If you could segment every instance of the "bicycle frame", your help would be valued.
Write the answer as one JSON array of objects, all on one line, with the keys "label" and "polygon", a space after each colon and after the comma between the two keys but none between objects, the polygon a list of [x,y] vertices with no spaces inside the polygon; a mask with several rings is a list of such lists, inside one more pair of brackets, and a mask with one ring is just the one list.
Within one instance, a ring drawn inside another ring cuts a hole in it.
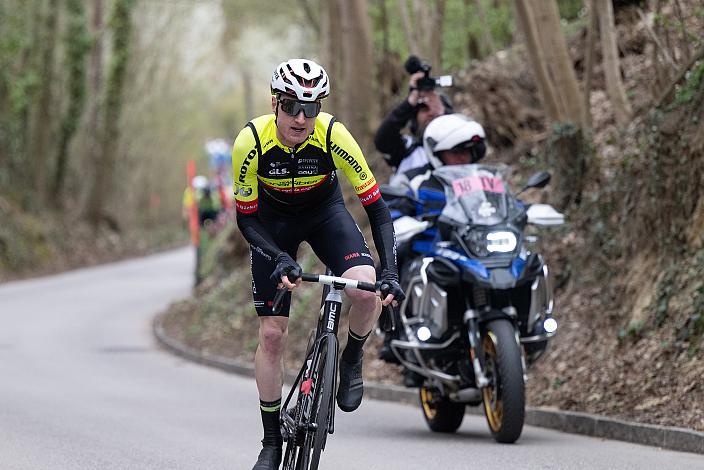
[{"label": "bicycle frame", "polygon": [[[312,378],[311,375],[315,368],[314,359],[319,359],[321,344],[323,340],[327,340],[330,348],[331,347],[338,351],[339,347],[337,335],[342,306],[341,291],[345,288],[343,287],[333,287],[328,293],[321,308],[314,341],[311,348],[308,352],[305,360],[283,405],[281,409],[287,409],[296,389],[295,384],[301,383]],[[335,407],[333,406],[330,415],[329,434],[334,433],[334,419]],[[337,366],[339,351],[336,355],[336,364],[334,376],[337,381]],[[332,391],[336,390],[337,382],[332,386]],[[295,423],[288,423],[294,426]],[[310,393],[314,393],[314,388]]]},{"label": "bicycle frame", "polygon": [[[337,385],[337,374],[339,358],[339,346],[337,335],[342,307],[341,292],[347,287],[376,292],[376,285],[369,283],[326,275],[312,275],[303,273],[300,277],[303,281],[319,283],[330,287],[322,303],[314,339],[309,348],[306,358],[282,407],[281,420],[282,433],[287,443],[283,464],[295,464],[296,468],[308,469],[312,459],[312,468],[317,470],[320,454],[325,446],[327,435],[334,433],[335,402],[334,395]],[[280,306],[285,290],[280,290],[274,300],[274,311]],[[296,406],[291,413],[289,404],[297,391]],[[322,433],[318,426],[326,426]],[[319,374],[321,363],[324,373]],[[334,351],[334,361],[331,355]]]}]

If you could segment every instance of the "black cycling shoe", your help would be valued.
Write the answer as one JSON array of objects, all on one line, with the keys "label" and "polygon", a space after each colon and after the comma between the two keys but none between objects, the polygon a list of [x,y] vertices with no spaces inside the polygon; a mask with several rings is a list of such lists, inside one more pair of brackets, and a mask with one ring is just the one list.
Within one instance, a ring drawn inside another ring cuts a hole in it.
[{"label": "black cycling shoe", "polygon": [[336,398],[339,408],[345,412],[351,412],[357,409],[361,405],[363,394],[362,363],[362,357],[358,362],[353,364],[347,363],[344,359],[340,360],[340,381]]},{"label": "black cycling shoe", "polygon": [[259,454],[258,459],[252,470],[278,470],[282,459],[282,447],[278,446],[264,445]]}]

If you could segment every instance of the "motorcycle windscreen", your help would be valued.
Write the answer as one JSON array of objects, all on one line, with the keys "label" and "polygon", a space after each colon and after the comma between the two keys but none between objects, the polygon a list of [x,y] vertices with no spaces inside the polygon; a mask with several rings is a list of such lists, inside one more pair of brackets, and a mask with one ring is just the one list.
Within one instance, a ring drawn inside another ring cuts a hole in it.
[{"label": "motorcycle windscreen", "polygon": [[441,215],[461,224],[484,225],[494,225],[506,221],[508,214],[508,188],[505,176],[509,168],[505,165],[494,167],[475,164],[466,165],[448,165],[434,170],[433,175],[441,181],[445,190],[447,201]]}]

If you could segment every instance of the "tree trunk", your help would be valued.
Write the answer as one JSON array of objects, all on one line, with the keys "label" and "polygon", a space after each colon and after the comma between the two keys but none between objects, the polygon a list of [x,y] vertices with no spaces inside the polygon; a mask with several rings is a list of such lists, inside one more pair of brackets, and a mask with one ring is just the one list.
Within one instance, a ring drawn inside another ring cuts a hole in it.
[{"label": "tree trunk", "polygon": [[90,140],[88,146],[88,159],[93,165],[93,184],[90,188],[90,196],[87,201],[85,210],[86,218],[94,224],[98,224],[101,207],[97,205],[102,203],[102,196],[94,199],[93,194],[102,190],[102,186],[98,184],[98,179],[102,177],[100,146],[101,138],[101,102],[103,75],[103,0],[95,0],[93,5],[92,24],[93,44],[90,57],[89,80],[89,90],[92,97],[88,111],[87,134]]},{"label": "tree trunk", "polygon": [[105,103],[103,129],[100,146],[102,152],[96,177],[94,189],[91,198],[93,202],[93,211],[90,215],[90,219],[96,229],[101,220],[109,220],[103,212],[104,206],[111,191],[113,174],[120,135],[120,120],[122,108],[122,93],[126,77],[128,63],[130,56],[130,42],[132,26],[131,21],[131,10],[135,0],[116,0],[113,6],[110,22],[113,31],[112,44],[112,55],[106,83]]},{"label": "tree trunk", "polygon": [[517,21],[525,37],[526,47],[529,56],[532,69],[536,82],[545,110],[546,116],[549,122],[559,122],[563,119],[558,104],[557,92],[553,87],[546,63],[543,47],[538,34],[530,0],[515,0],[516,12]]},{"label": "tree trunk", "polygon": [[54,128],[52,119],[54,115],[53,88],[55,83],[54,68],[58,19],[59,11],[58,0],[49,0],[48,8],[44,18],[44,31],[42,36],[40,97],[34,124],[36,139],[32,152],[34,161],[33,169],[34,173],[34,188],[40,204],[45,204],[47,195],[47,187],[48,159],[51,135]]},{"label": "tree trunk", "polygon": [[598,13],[602,48],[603,62],[607,90],[613,109],[617,121],[620,125],[624,125],[630,121],[632,111],[626,95],[624,86],[621,77],[620,67],[613,11],[612,0],[596,0]]},{"label": "tree trunk", "polygon": [[339,5],[342,22],[342,50],[344,73],[344,82],[348,91],[342,98],[343,107],[341,111],[347,126],[358,141],[368,140],[370,134],[369,117],[374,115],[373,104],[372,88],[368,86],[353,86],[353,84],[363,81],[372,69],[371,36],[366,0],[342,0]]},{"label": "tree trunk", "polygon": [[558,9],[554,0],[516,0],[517,16],[525,34],[531,62],[546,109],[546,114],[551,125],[551,137],[547,150],[548,162],[555,173],[555,190],[552,197],[555,205],[561,209],[580,202],[584,175],[590,149],[584,137],[583,128],[584,113],[582,99],[571,59],[568,54],[566,42],[561,29]]},{"label": "tree trunk", "polygon": [[558,106],[560,106],[560,115],[564,116],[563,121],[569,121],[581,127],[584,116],[582,110],[582,100],[573,65],[567,49],[566,40],[562,32],[558,8],[555,0],[531,0],[535,17],[535,22],[542,47],[545,52],[546,65],[553,84],[553,88],[556,92]]},{"label": "tree trunk", "polygon": [[407,0],[398,0],[400,14],[402,21],[403,28],[406,39],[406,43],[408,44],[410,54],[415,55],[420,55],[421,53],[416,38],[415,29],[408,10]]},{"label": "tree trunk", "polygon": [[85,101],[86,91],[86,66],[85,61],[86,55],[90,49],[90,38],[87,31],[85,11],[81,0],[66,0],[66,7],[68,15],[67,20],[68,24],[65,39],[67,57],[66,64],[68,71],[68,84],[69,106],[62,122],[60,139],[52,190],[52,203],[57,207],[61,207],[61,195],[64,184],[65,175],[68,162],[68,147],[73,136],[78,128]]},{"label": "tree trunk", "polygon": [[587,35],[586,39],[585,52],[583,103],[585,116],[584,121],[586,129],[591,129],[592,124],[591,105],[591,100],[590,102],[593,73],[593,67],[595,47],[595,43],[598,31],[598,20],[595,0],[589,0],[588,7]]},{"label": "tree trunk", "polygon": [[443,68],[442,59],[442,46],[443,28],[445,4],[445,0],[436,0],[434,9],[431,3],[431,10],[428,15],[428,26],[429,30],[427,35],[430,39],[429,59],[433,67],[433,72],[436,76],[442,73]]},{"label": "tree trunk", "polygon": [[496,49],[487,18],[486,12],[484,7],[483,0],[474,0],[475,9],[480,22],[481,33],[484,48],[483,55],[492,55]]},{"label": "tree trunk", "polygon": [[344,80],[342,62],[343,60],[340,51],[340,46],[343,42],[340,15],[341,13],[340,4],[342,0],[332,0],[325,3],[321,17],[321,33],[326,40],[322,48],[321,53],[323,60],[322,65],[328,74],[331,85],[331,94],[324,102],[323,106],[325,111],[337,115],[342,109],[342,90],[344,90]]}]

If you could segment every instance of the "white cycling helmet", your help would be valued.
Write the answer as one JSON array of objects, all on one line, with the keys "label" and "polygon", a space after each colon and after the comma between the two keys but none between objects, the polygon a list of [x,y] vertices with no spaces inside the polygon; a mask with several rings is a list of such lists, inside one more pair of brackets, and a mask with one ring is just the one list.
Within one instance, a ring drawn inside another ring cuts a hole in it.
[{"label": "white cycling helmet", "polygon": [[278,65],[273,72],[271,82],[271,90],[272,94],[285,93],[295,96],[301,101],[315,101],[327,97],[329,93],[329,82],[328,75],[322,67],[313,61],[306,59],[291,59]]},{"label": "white cycling helmet", "polygon": [[197,190],[202,190],[209,186],[208,178],[206,176],[200,175],[196,175],[192,180],[192,184],[193,188]]},{"label": "white cycling helmet", "polygon": [[485,131],[481,125],[467,116],[457,113],[438,116],[427,125],[423,135],[423,147],[432,166],[437,168],[443,165],[441,153],[446,150],[472,148],[472,164],[484,157],[486,150],[485,141]]}]

